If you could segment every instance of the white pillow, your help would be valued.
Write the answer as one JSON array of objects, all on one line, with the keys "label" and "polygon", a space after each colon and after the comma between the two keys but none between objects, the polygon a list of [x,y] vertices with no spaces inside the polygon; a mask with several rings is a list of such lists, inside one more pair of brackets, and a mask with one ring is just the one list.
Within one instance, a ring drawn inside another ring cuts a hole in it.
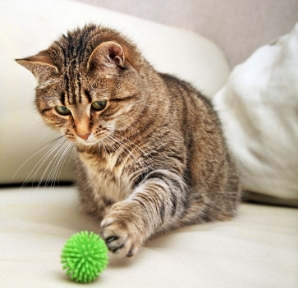
[{"label": "white pillow", "polygon": [[266,45],[260,48],[246,61],[233,70],[225,87],[217,93],[213,100],[220,115],[229,144],[238,161],[242,176],[243,188],[248,191],[247,195],[250,199],[264,202],[291,205],[298,205],[298,22],[291,33],[282,37],[270,45]]},{"label": "white pillow", "polygon": [[[59,136],[43,125],[34,105],[34,89],[37,83],[33,75],[18,64],[12,59],[27,57],[47,48],[58,37],[67,30],[82,26],[90,22],[107,26],[120,30],[133,39],[146,57],[159,71],[174,74],[192,83],[204,93],[210,96],[214,95],[225,83],[229,74],[229,70],[226,60],[221,51],[217,46],[208,40],[191,32],[166,26],[82,3],[76,1],[58,0],[45,1],[35,0],[0,0],[0,67],[0,128],[0,184],[11,183],[22,183],[31,172],[28,182],[58,178],[65,181],[73,179],[73,172],[70,165],[65,164],[59,176],[57,170],[52,170],[52,175],[42,175],[58,150],[52,150],[52,155],[45,161],[37,173],[36,171],[39,165],[35,166],[49,150],[51,146],[47,146],[35,155],[37,151],[52,139]],[[23,166],[22,165],[30,158],[28,162]]]}]

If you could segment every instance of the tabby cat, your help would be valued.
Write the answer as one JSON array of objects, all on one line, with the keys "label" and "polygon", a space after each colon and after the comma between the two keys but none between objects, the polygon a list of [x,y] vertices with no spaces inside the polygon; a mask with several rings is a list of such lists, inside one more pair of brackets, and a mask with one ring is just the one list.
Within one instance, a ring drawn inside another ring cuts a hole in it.
[{"label": "tabby cat", "polygon": [[133,43],[116,31],[108,28],[88,25],[83,28],[69,32],[53,43],[48,49],[28,58],[15,60],[20,64],[32,72],[38,80],[36,91],[36,106],[46,124],[52,128],[62,132],[73,144],[77,152],[77,180],[82,206],[86,212],[98,218],[100,225],[100,234],[106,242],[109,250],[121,256],[133,256],[146,239],[161,232],[186,225],[216,220],[225,220],[234,216],[240,197],[238,172],[225,143],[219,120],[210,102],[188,83],[166,74],[159,73],[147,62]]}]

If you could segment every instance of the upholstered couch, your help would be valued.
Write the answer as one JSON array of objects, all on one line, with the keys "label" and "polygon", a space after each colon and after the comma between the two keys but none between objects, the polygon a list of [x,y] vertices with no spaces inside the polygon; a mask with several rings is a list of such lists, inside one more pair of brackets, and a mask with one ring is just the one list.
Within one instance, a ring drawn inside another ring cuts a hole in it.
[{"label": "upholstered couch", "polygon": [[51,142],[57,135],[44,126],[34,108],[34,96],[35,78],[12,60],[31,55],[45,48],[62,33],[72,28],[91,22],[116,28],[135,41],[148,60],[160,71],[174,74],[190,82],[212,100],[221,117],[227,140],[238,162],[241,172],[245,198],[251,201],[240,203],[237,217],[229,221],[190,226],[166,233],[148,241],[134,258],[118,258],[111,255],[108,267],[98,280],[87,285],[91,287],[298,287],[298,186],[297,143],[298,139],[297,122],[298,83],[297,28],[271,45],[264,46],[231,73],[225,57],[220,48],[212,42],[192,32],[163,25],[72,1],[2,0],[0,6],[0,182],[0,287],[68,287],[77,285],[65,276],[60,263],[60,252],[66,240],[74,233],[84,230],[99,232],[99,223],[81,213],[76,188],[72,183],[75,179],[71,152],[65,162],[58,162],[59,152]]}]

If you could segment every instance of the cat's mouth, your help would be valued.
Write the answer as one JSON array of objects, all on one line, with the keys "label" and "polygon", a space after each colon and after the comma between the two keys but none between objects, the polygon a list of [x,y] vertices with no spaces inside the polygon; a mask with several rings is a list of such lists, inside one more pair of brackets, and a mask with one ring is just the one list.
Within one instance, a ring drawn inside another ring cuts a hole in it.
[{"label": "cat's mouth", "polygon": [[98,142],[91,141],[93,142],[89,141],[80,141],[79,143],[84,145],[87,146],[93,146],[98,144],[100,142],[96,141]]},{"label": "cat's mouth", "polygon": [[99,139],[95,138],[93,134],[91,134],[87,137],[82,138],[77,136],[76,139],[76,141],[80,144],[88,146],[93,146],[99,143],[100,141]]},{"label": "cat's mouth", "polygon": [[73,140],[78,144],[86,146],[92,146],[96,145],[103,144],[106,140],[110,142],[112,140],[113,136],[112,136],[115,129],[114,130],[114,126],[110,126],[109,129],[105,127],[99,131],[90,131],[90,133],[82,135],[76,134],[78,133],[73,133],[72,135]]}]

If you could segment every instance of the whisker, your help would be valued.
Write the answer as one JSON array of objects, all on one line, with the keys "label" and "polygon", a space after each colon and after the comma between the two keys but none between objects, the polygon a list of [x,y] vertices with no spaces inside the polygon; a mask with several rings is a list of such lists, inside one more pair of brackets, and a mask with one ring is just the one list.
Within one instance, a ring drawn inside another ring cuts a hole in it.
[{"label": "whisker", "polygon": [[[54,165],[58,167],[56,167],[55,172],[53,176],[53,179],[51,187],[55,186],[56,180],[59,179],[60,176],[65,162],[68,154],[72,147],[72,143],[67,143],[67,144],[62,152],[59,157],[59,160],[57,164]],[[69,160],[70,162],[70,159]]]},{"label": "whisker", "polygon": [[140,168],[139,169],[143,170],[145,166],[145,170],[149,171],[148,170],[148,168],[143,164],[146,164],[145,159],[144,161],[143,157],[139,157],[139,158],[134,155],[129,148],[125,146],[127,144],[122,141],[110,135],[109,134],[109,138],[113,141],[117,143],[122,147],[123,151],[127,156],[132,158],[133,164]]},{"label": "whisker", "polygon": [[[53,151],[49,156],[50,156],[54,153],[52,160],[49,163],[43,173],[40,179],[39,183],[37,187],[40,187],[40,185],[49,168],[51,167],[52,163],[55,164],[57,160],[57,155],[61,155],[60,154],[62,150],[66,144],[65,142],[67,141],[66,139],[62,139],[62,140],[59,144],[59,145],[57,144],[55,149]],[[43,162],[43,164],[41,166],[46,162],[49,157],[47,157]],[[48,176],[48,179],[49,179],[51,175],[51,171]],[[49,181],[50,180],[47,180],[45,184],[45,187]]]},{"label": "whisker", "polygon": [[66,142],[66,143],[61,144],[60,148],[59,149],[55,155],[54,154],[52,161],[54,162],[49,164],[50,172],[49,172],[47,181],[45,182],[44,187],[45,185],[46,187],[51,180],[51,188],[55,185],[56,179],[56,175],[57,171],[60,167],[61,155],[65,152],[65,148],[67,147],[69,143]]},{"label": "whisker", "polygon": [[149,152],[147,150],[147,153],[136,144],[126,137],[121,135],[116,135],[119,137],[120,137],[126,141],[127,141],[133,145],[141,152],[143,156],[147,156],[145,155]]},{"label": "whisker", "polygon": [[[62,136],[60,136],[52,140],[46,144],[38,150],[23,163],[17,170],[13,175],[12,178],[12,180],[15,176],[24,165],[26,165],[33,157],[46,148],[51,145],[56,141],[62,140],[60,139],[64,137]],[[37,164],[36,164],[34,168],[33,169],[35,168]],[[44,155],[47,155],[48,151],[47,153]],[[27,179],[26,177],[26,179],[25,182]]]},{"label": "whisker", "polygon": [[55,186],[56,180],[58,180],[61,173],[62,168],[65,161],[65,158],[67,154],[68,150],[68,149],[71,144],[66,142],[62,147],[59,152],[59,153],[56,158],[57,158],[57,160],[53,165],[53,169],[51,169],[51,171],[49,175],[49,179],[51,179],[52,177],[51,187]]},{"label": "whisker", "polygon": [[[53,158],[47,166],[41,177],[39,182],[36,188],[38,188],[40,187],[45,175],[46,174],[48,169],[51,167],[51,169],[48,175],[48,178],[44,185],[44,189],[42,191],[40,206],[40,212],[43,204],[43,202],[44,190],[47,185],[48,185],[49,181],[51,181],[51,190],[53,187],[54,184],[55,186],[55,180],[56,174],[55,176],[58,161],[60,161],[61,157],[60,157],[65,151],[65,147],[69,146],[69,143],[66,142],[66,139],[64,139],[64,143],[61,141],[54,151],[58,150],[53,156]],[[52,182],[50,179],[53,177],[53,178]],[[51,155],[53,154],[52,152]]]},{"label": "whisker", "polygon": [[[33,168],[25,180],[21,188],[25,186],[29,181],[30,177],[32,177],[32,182],[35,182],[35,179],[37,174],[40,169],[49,158],[59,147],[63,141],[65,139],[60,139],[55,145],[55,146],[50,149],[37,163]],[[35,170],[35,174],[34,172]]]}]

